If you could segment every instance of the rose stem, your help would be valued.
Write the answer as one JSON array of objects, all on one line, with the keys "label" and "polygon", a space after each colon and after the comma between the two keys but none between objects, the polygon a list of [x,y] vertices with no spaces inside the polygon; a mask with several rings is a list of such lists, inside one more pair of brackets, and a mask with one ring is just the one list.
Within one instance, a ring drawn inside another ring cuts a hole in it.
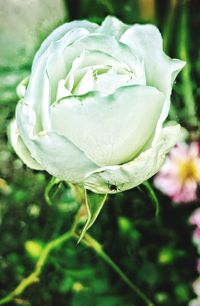
[{"label": "rose stem", "polygon": [[[98,256],[103,259],[103,261],[107,263],[120,277],[128,286],[130,288],[144,301],[147,306],[154,306],[154,305],[144,293],[133,283],[117,265],[106,253],[103,249],[99,242],[97,241],[87,233],[86,233],[81,241],[82,244],[92,249],[93,249]],[[78,235],[75,236],[78,238]]]},{"label": "rose stem", "polygon": [[59,247],[65,242],[72,238],[75,229],[74,228],[74,223],[70,230],[65,233],[62,235],[46,244],[46,245],[42,251],[36,264],[35,267],[34,271],[27,277],[23,279],[15,289],[4,298],[3,297],[0,301],[0,305],[3,305],[9,302],[14,300],[15,298],[23,293],[26,288],[35,283],[39,281],[39,277],[51,251],[52,251],[58,247]]}]

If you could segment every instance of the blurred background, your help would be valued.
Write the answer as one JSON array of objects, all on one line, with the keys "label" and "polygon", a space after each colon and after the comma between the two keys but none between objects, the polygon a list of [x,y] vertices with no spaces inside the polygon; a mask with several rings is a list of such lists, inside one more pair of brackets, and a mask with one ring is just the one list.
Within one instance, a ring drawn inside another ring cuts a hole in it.
[{"label": "blurred background", "polygon": [[[172,106],[169,119],[179,121],[187,131],[187,142],[198,141],[200,137],[198,119],[200,112],[199,102],[200,90],[198,86],[200,77],[200,36],[198,32],[200,25],[200,2],[196,0],[185,1],[167,0],[20,0],[0,0],[0,205],[0,299],[16,287],[19,282],[32,271],[43,247],[48,241],[57,237],[68,229],[77,205],[67,186],[62,185],[53,200],[53,206],[45,201],[44,190],[51,178],[47,173],[35,172],[25,167],[15,154],[7,140],[7,127],[14,114],[17,101],[16,86],[22,79],[30,74],[32,59],[41,42],[54,28],[63,23],[75,19],[86,19],[100,24],[106,15],[114,15],[129,24],[150,22],[156,24],[163,35],[165,52],[172,57],[177,57],[187,61],[187,65],[175,83],[172,98]],[[89,232],[103,244],[104,248],[133,281],[159,306],[179,306],[188,305],[189,301],[195,297],[191,283],[199,276],[196,267],[198,253],[192,242],[193,228],[188,221],[191,214],[199,205],[199,200],[194,203],[176,204],[167,196],[156,190],[160,205],[160,215],[156,219],[154,208],[149,197],[136,189],[110,197],[97,221]],[[117,276],[109,267],[90,250],[73,241],[65,244],[58,250],[50,255],[39,282],[26,289],[23,296],[8,305],[43,306],[139,306],[144,304]]]}]

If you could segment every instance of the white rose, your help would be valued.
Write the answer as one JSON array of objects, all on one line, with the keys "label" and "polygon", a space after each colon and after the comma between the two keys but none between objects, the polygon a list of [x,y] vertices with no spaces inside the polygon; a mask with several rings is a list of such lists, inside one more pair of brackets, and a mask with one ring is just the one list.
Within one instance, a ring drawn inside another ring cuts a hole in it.
[{"label": "white rose", "polygon": [[175,143],[179,130],[179,126],[174,126],[163,128],[162,126],[169,112],[171,89],[176,76],[186,63],[182,61],[170,58],[163,52],[161,34],[154,25],[137,25],[129,26],[113,17],[107,17],[100,26],[87,21],[75,21],[62,25],[52,32],[42,44],[33,61],[32,71],[29,82],[22,82],[17,91],[22,95],[16,111],[16,120],[12,123],[10,136],[12,144],[20,158],[32,169],[45,170],[59,179],[81,185],[85,188],[98,193],[114,193],[135,187],[152,176],[160,169],[166,155]]}]

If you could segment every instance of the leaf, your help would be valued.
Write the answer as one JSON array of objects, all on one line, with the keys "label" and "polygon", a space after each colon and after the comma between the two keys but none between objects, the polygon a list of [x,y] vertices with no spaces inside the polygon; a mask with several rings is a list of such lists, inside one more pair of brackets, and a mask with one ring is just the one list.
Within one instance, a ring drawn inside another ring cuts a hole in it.
[{"label": "leaf", "polygon": [[144,185],[148,192],[148,194],[151,200],[154,205],[155,209],[155,216],[158,217],[160,212],[160,207],[158,199],[154,190],[151,186],[149,182],[148,181],[144,181],[142,185]]},{"label": "leaf", "polygon": [[87,210],[88,216],[87,221],[83,228],[80,236],[78,242],[79,243],[88,229],[92,226],[99,214],[101,210],[105,203],[107,196],[107,194],[98,194],[85,190],[85,197]]}]

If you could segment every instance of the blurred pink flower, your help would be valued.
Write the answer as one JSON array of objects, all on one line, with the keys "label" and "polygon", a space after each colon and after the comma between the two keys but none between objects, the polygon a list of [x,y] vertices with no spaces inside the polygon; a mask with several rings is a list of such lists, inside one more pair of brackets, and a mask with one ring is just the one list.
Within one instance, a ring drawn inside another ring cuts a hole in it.
[{"label": "blurred pink flower", "polygon": [[192,236],[193,243],[197,245],[198,246],[200,246],[200,228],[196,227],[193,233],[193,238]]},{"label": "blurred pink flower", "polygon": [[179,203],[186,203],[191,202],[197,200],[197,189],[200,182],[200,142],[194,142],[189,145],[185,143],[180,143],[175,146],[167,158],[163,166],[160,171],[155,178],[154,181],[155,186],[159,189],[164,193],[171,197],[174,202]]},{"label": "blurred pink flower", "polygon": [[197,298],[192,300],[192,301],[189,302],[189,306],[200,306],[200,277],[198,278],[194,281],[192,285],[194,293],[197,295]]},{"label": "blurred pink flower", "polygon": [[189,220],[189,222],[193,225],[195,225],[200,228],[200,208],[197,208],[192,214]]},{"label": "blurred pink flower", "polygon": [[199,274],[200,272],[200,258],[198,258],[197,263],[197,270]]},{"label": "blurred pink flower", "polygon": [[198,278],[193,282],[192,286],[195,294],[199,297],[200,297],[200,277]]},{"label": "blurred pink flower", "polygon": [[195,299],[191,301],[190,300],[189,306],[200,306],[200,298],[196,299]]}]

